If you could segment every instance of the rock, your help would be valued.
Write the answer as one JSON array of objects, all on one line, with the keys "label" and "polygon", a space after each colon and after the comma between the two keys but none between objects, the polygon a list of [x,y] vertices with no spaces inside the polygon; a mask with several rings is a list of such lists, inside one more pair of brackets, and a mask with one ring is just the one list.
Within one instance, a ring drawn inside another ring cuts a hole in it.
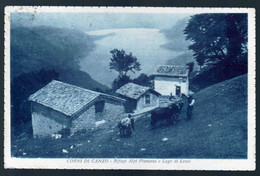
[{"label": "rock", "polygon": [[99,121],[95,122],[95,127],[97,127],[105,123],[107,121],[104,120]]},{"label": "rock", "polygon": [[64,149],[62,149],[63,154],[64,153],[68,153],[68,151]]},{"label": "rock", "polygon": [[168,138],[163,138],[162,141],[168,141]]},{"label": "rock", "polygon": [[59,139],[63,136],[60,134],[51,134],[51,138],[54,139]]}]

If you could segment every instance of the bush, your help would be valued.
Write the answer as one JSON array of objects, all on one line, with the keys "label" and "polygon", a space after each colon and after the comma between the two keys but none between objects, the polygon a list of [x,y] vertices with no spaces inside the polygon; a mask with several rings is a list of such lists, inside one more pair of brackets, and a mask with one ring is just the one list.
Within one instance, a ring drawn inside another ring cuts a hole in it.
[{"label": "bush", "polygon": [[139,85],[148,87],[152,88],[153,87],[152,78],[149,76],[143,73],[139,75],[140,76],[135,79],[134,78],[132,82]]},{"label": "bush", "polygon": [[115,90],[119,89],[119,88],[128,83],[132,81],[131,80],[129,76],[125,75],[121,76],[123,77],[118,77],[113,81],[112,85],[112,89]]}]

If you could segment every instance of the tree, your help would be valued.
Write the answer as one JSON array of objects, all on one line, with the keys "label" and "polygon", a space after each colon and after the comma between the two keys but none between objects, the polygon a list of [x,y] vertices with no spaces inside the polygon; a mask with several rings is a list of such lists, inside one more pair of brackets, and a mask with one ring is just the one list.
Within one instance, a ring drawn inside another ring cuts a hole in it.
[{"label": "tree", "polygon": [[148,87],[152,88],[153,84],[152,83],[152,78],[149,76],[143,73],[141,74],[136,78],[132,80],[132,82],[139,85]]},{"label": "tree", "polygon": [[247,72],[247,14],[201,14],[192,16],[187,25],[183,33],[186,35],[186,40],[190,40],[193,42],[189,47],[190,50],[193,50],[195,58],[199,66],[210,65],[216,65],[221,66],[223,70],[228,71],[230,67],[237,67],[242,72]]},{"label": "tree", "polygon": [[187,66],[189,70],[189,75],[192,71],[193,73],[194,66],[194,62],[190,62],[185,65]]},{"label": "tree", "polygon": [[132,55],[131,51],[130,54],[126,54],[124,50],[121,50],[115,49],[109,52],[113,55],[112,56],[110,59],[111,61],[109,64],[110,69],[112,69],[118,72],[119,73],[119,77],[121,78],[124,76],[126,76],[129,71],[135,73],[135,71],[139,71],[141,70],[140,65],[140,63],[138,62],[136,57]]}]

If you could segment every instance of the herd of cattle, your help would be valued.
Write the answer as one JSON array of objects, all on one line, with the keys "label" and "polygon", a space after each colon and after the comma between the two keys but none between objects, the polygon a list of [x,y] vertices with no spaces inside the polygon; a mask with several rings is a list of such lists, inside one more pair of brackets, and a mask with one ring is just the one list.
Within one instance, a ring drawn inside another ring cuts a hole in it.
[{"label": "herd of cattle", "polygon": [[[179,119],[179,115],[184,104],[183,100],[181,98],[180,100],[172,102],[170,101],[167,102],[163,105],[158,107],[154,109],[149,113],[151,114],[150,125],[152,130],[156,128],[163,123],[164,124],[168,125],[172,125],[177,123]],[[131,136],[131,135],[134,130],[134,119],[129,113],[128,117],[125,118],[121,120],[118,124],[118,126],[121,138],[122,137],[127,137]]]}]

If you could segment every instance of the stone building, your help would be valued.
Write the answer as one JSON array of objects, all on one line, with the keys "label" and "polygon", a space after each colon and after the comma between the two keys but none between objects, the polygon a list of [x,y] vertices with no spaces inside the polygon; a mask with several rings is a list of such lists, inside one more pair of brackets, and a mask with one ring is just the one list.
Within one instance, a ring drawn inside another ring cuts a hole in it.
[{"label": "stone building", "polygon": [[46,137],[52,134],[58,133],[65,129],[70,132],[70,135],[72,135],[76,132],[81,130],[95,128],[97,125],[102,124],[101,126],[105,128],[114,127],[119,119],[124,116],[124,108],[123,104],[126,100],[109,95],[81,88],[76,86],[53,80],[53,81],[29,97],[29,101],[31,101],[31,110],[33,133],[33,137]]},{"label": "stone building", "polygon": [[119,94],[119,96],[125,99],[126,99],[125,107],[125,111],[128,113],[130,113],[134,111],[135,110],[139,110],[148,107],[159,106],[159,99],[160,93],[159,93],[148,87],[141,86],[133,83],[127,83],[116,91],[117,94]]},{"label": "stone building", "polygon": [[189,81],[188,77],[189,75],[189,71],[188,67],[184,66],[170,65],[161,65],[159,66],[158,66],[153,74],[154,80],[154,87],[155,91],[159,92],[161,95],[168,96],[172,95],[175,96],[182,94],[188,95],[189,91]]}]

